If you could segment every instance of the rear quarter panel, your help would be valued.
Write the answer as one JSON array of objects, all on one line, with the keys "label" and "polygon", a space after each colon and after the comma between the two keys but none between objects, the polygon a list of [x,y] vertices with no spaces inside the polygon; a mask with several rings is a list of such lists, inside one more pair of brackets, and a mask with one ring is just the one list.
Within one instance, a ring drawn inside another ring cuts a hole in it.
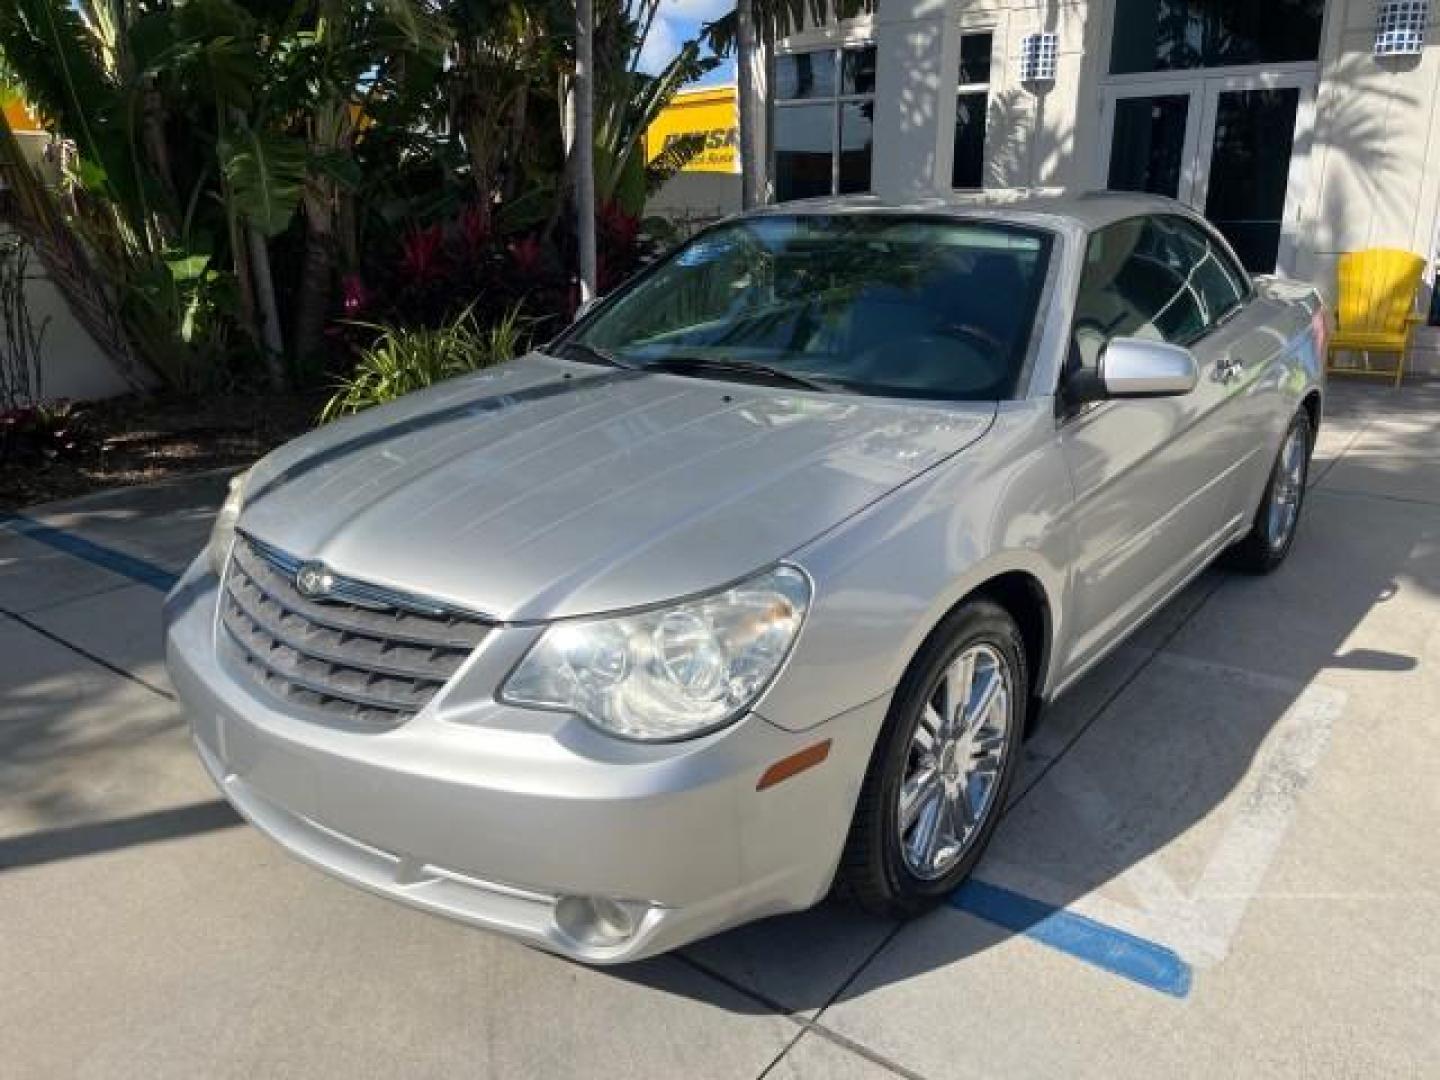
[{"label": "rear quarter panel", "polygon": [[1327,318],[1318,292],[1307,284],[1272,276],[1255,278],[1256,294],[1240,321],[1236,346],[1245,362],[1245,374],[1238,392],[1244,396],[1242,414],[1246,424],[1237,437],[1256,441],[1252,467],[1247,470],[1239,489],[1242,510],[1248,515],[1257,507],[1281,442],[1293,416],[1311,392],[1323,392],[1324,344],[1317,330],[1317,321]]}]

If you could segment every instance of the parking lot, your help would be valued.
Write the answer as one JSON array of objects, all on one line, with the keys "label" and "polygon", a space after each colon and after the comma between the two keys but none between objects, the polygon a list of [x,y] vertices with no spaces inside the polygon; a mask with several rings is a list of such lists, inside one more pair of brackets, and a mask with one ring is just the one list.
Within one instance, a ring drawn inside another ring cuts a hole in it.
[{"label": "parking lot", "polygon": [[894,925],[833,905],[741,929],[654,961],[622,969],[592,970],[355,891],[295,862],[228,811],[196,762],[164,672],[158,613],[165,586],[202,545],[226,477],[111,492],[0,521],[0,1074],[16,1077],[84,1076],[877,1077],[1251,1075],[1440,1076],[1440,384],[1392,390],[1342,384],[1332,391],[1298,543],[1282,571],[1260,580],[1210,570],[1056,706],[1034,741],[991,854],[950,905],[910,925]]}]

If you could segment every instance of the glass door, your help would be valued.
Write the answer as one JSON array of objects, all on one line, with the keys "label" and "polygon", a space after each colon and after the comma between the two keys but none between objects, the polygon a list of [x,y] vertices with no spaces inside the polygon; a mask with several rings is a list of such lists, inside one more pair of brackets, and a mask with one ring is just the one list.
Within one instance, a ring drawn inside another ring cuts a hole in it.
[{"label": "glass door", "polygon": [[1312,72],[1150,77],[1132,83],[1111,86],[1105,93],[1102,131],[1108,134],[1099,172],[1102,185],[1111,190],[1136,191],[1172,197],[1204,213],[1228,239],[1249,270],[1261,273],[1292,270],[1313,124],[1316,75]]},{"label": "glass door", "polygon": [[1102,130],[1110,133],[1107,156],[1102,168],[1103,185],[1110,190],[1144,192],[1191,202],[1196,178],[1197,150],[1203,110],[1202,84],[1190,78],[1179,82],[1117,88],[1106,92]]},{"label": "glass door", "polygon": [[1226,236],[1248,270],[1264,273],[1292,269],[1297,239],[1296,230],[1303,205],[1314,110],[1315,84],[1313,78],[1262,75],[1208,80],[1201,129],[1199,178],[1189,200]]}]

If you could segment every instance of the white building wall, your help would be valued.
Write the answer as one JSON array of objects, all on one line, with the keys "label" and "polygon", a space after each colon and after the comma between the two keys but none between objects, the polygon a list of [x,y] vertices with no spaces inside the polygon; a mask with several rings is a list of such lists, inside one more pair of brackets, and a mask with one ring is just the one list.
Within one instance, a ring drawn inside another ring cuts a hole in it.
[{"label": "white building wall", "polygon": [[1312,167],[1301,264],[1296,270],[1328,292],[1333,290],[1336,258],[1342,252],[1378,246],[1396,247],[1420,253],[1435,262],[1436,230],[1440,217],[1440,31],[1440,4],[1433,3],[1425,51],[1422,57],[1379,59],[1373,56],[1377,4],[1372,0],[1331,0],[1323,42]]},{"label": "white building wall", "polygon": [[948,182],[952,157],[949,141],[937,138],[937,132],[953,129],[955,106],[953,90],[958,63],[959,30],[947,0],[894,0],[881,4],[873,22],[877,53],[874,148],[872,166],[872,188],[880,194],[899,199],[927,195]]}]

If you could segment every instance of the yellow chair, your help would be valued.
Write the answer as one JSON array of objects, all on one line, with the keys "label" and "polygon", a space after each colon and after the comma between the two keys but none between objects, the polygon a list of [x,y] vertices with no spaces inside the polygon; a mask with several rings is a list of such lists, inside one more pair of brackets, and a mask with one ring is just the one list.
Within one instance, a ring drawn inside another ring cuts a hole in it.
[{"label": "yellow chair", "polygon": [[[1425,264],[1422,258],[1407,251],[1388,249],[1371,249],[1341,255],[1338,266],[1339,301],[1336,314],[1337,328],[1327,345],[1327,374],[1393,377],[1395,386],[1400,386],[1403,378],[1405,357],[1412,327],[1426,320],[1413,309]],[[1333,360],[1336,352],[1358,352],[1364,355],[1364,366],[1336,367]],[[1394,369],[1373,369],[1370,365],[1371,353],[1393,354],[1397,357]]]}]

